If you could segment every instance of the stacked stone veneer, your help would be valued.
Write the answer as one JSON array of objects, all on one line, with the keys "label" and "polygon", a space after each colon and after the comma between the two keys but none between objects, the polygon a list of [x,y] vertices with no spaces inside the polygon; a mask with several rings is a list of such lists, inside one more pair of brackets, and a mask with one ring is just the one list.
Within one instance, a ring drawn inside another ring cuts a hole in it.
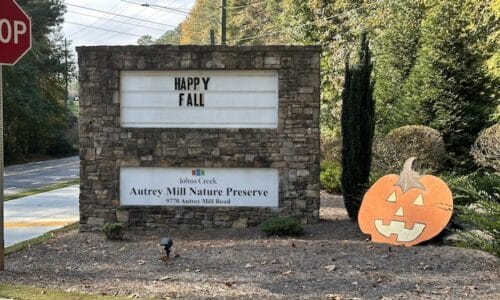
[{"label": "stacked stone veneer", "polygon": [[[248,47],[195,46],[98,46],[77,48],[78,54],[80,90],[80,157],[81,161],[80,212],[80,229],[84,231],[99,229],[105,222],[121,222],[131,229],[143,229],[163,227],[247,227],[277,214],[299,217],[303,223],[316,223],[319,218],[320,197],[319,168],[320,48],[313,46],[270,46]],[[277,129],[156,129],[122,128],[120,124],[120,70],[211,70],[279,70],[279,117]],[[120,167],[195,167],[199,168],[236,167],[266,167],[279,169],[279,208],[213,207],[120,207],[119,182]]]}]

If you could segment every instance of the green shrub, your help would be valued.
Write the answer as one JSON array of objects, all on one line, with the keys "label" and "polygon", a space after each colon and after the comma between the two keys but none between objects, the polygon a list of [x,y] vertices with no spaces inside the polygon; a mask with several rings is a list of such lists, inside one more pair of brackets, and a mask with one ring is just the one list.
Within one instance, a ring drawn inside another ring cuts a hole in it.
[{"label": "green shrub", "polygon": [[[458,209],[458,215],[460,220],[471,226],[474,230],[464,230],[459,232],[460,238],[458,245],[463,247],[474,248],[489,252],[494,254],[500,257],[500,203],[497,196],[497,201],[488,199],[488,195],[483,194],[483,199],[480,200],[473,205],[460,207]],[[500,192],[499,188],[496,189]]]},{"label": "green shrub", "polygon": [[64,137],[60,136],[56,139],[55,139],[53,143],[47,148],[46,153],[50,155],[58,156],[59,155],[64,155],[74,153],[76,152],[76,150],[72,144]]},{"label": "green shrub", "polygon": [[440,133],[429,127],[418,125],[409,125],[394,129],[388,133],[385,137],[376,140],[374,148],[374,154],[372,172],[379,174],[385,174],[392,173],[399,174],[404,162],[411,157],[416,157],[414,167],[422,173],[432,173],[440,169],[440,165],[444,158],[445,154],[445,145]]},{"label": "green shrub", "polygon": [[500,177],[498,174],[485,172],[477,172],[470,174],[456,177],[451,175],[444,176],[444,180],[448,183],[452,191],[455,205],[464,206],[477,202],[485,197],[491,200],[495,200],[500,202],[500,197],[498,193],[498,187],[500,187]]},{"label": "green shrub", "polygon": [[490,117],[490,120],[493,122],[500,123],[500,105],[499,103],[496,107],[495,111],[494,111]]},{"label": "green shrub", "polygon": [[320,178],[321,184],[323,189],[325,189],[330,193],[342,193],[341,182],[341,173],[342,175],[341,164],[337,162],[325,160],[321,162],[320,167]]},{"label": "green shrub", "polygon": [[458,220],[464,224],[464,230],[459,231],[460,240],[457,245],[472,248],[477,248],[494,254],[500,257],[500,175],[494,173],[478,172],[469,175],[446,179],[453,193],[455,205]]},{"label": "green shrub", "polygon": [[277,216],[279,217],[274,217],[266,220],[259,225],[260,230],[267,234],[267,236],[277,235],[282,236],[295,236],[303,234],[303,228],[300,222],[296,219],[289,217],[283,217]]},{"label": "green shrub", "polygon": [[479,135],[472,147],[471,153],[474,158],[475,162],[479,165],[485,167],[493,168],[495,171],[500,172],[500,124],[496,124],[492,126],[483,130]]},{"label": "green shrub", "polygon": [[107,223],[102,226],[102,230],[108,240],[122,240],[123,238],[123,230],[122,232],[123,225],[119,223]]},{"label": "green shrub", "polygon": [[333,162],[341,162],[341,156],[342,146],[341,139],[336,131],[330,130],[321,130],[321,144],[320,142],[321,149],[320,154],[321,152],[321,161],[325,160]]}]

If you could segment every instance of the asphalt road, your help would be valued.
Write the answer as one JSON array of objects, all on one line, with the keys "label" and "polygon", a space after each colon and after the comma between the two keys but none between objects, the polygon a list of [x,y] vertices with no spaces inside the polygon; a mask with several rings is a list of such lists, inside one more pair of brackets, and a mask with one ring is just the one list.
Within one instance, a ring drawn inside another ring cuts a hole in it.
[{"label": "asphalt road", "polygon": [[68,187],[5,202],[4,205],[5,214],[4,218],[5,232],[4,242],[6,247],[22,241],[36,237],[44,233],[64,226],[79,221],[79,200],[78,202],[79,188],[78,184]]},{"label": "asphalt road", "polygon": [[[79,217],[78,204],[79,186],[72,186],[5,202],[4,209],[5,234],[4,238],[5,246],[9,246],[14,244],[40,235],[49,231],[78,221]],[[79,158],[75,156],[61,159],[31,163],[6,167],[4,171],[4,191],[5,195],[13,194],[70,180],[79,178]]]},{"label": "asphalt road", "polygon": [[11,166],[4,168],[4,194],[9,195],[36,188],[43,187],[49,185],[79,178],[79,157],[77,156],[53,160]]}]

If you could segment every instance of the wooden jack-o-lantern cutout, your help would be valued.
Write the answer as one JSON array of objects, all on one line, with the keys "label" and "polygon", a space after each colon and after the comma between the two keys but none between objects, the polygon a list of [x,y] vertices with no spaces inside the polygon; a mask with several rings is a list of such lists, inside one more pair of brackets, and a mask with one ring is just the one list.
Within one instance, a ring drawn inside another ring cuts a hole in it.
[{"label": "wooden jack-o-lantern cutout", "polygon": [[420,175],[412,169],[412,163],[416,159],[412,157],[405,162],[403,170],[400,175],[390,174],[382,177],[365,193],[358,215],[358,222],[362,232],[371,235],[372,241],[397,245],[412,246],[432,238],[440,233],[446,226],[451,218],[453,206],[452,194],[446,183],[439,178],[429,175]]}]

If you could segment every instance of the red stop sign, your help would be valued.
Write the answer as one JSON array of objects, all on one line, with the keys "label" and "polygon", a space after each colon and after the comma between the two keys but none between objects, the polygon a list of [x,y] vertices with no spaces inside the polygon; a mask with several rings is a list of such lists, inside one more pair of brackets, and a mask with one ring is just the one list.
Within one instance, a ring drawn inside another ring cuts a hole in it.
[{"label": "red stop sign", "polygon": [[14,0],[0,0],[0,64],[13,65],[31,48],[31,21],[29,17]]}]

